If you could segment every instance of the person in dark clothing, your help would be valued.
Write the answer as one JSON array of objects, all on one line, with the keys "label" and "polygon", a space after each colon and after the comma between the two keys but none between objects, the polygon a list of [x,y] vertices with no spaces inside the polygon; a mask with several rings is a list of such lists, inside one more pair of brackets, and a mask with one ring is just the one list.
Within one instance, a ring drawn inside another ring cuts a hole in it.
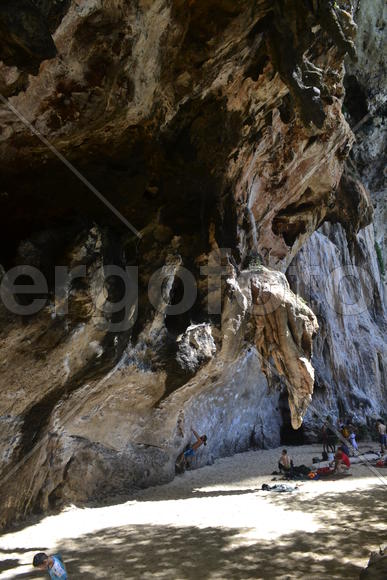
[{"label": "person in dark clothing", "polygon": [[350,456],[350,450],[348,446],[345,444],[343,442],[339,448],[345,455]]},{"label": "person in dark clothing", "polygon": [[333,453],[335,453],[336,450],[337,436],[333,427],[333,425],[330,417],[328,416],[324,424],[325,427],[326,443],[327,450]]},{"label": "person in dark clothing", "polygon": [[328,444],[327,446],[328,441],[328,437],[327,432],[328,425],[327,421],[325,421],[322,426],[321,431],[321,436],[323,448],[323,456],[326,455],[327,455],[328,449]]}]

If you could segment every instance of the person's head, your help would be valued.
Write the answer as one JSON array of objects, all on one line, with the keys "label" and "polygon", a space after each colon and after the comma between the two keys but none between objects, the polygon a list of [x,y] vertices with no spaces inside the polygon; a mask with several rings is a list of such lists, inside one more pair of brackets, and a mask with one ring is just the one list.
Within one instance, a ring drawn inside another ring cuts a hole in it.
[{"label": "person's head", "polygon": [[41,569],[46,569],[48,565],[48,555],[42,552],[35,554],[33,560],[33,567]]},{"label": "person's head", "polygon": [[384,424],[383,420],[380,418],[378,419],[377,419],[376,423],[379,424]]},{"label": "person's head", "polygon": [[206,435],[202,435],[201,437],[201,441],[202,440],[204,445],[207,445],[207,437]]},{"label": "person's head", "polygon": [[341,459],[343,455],[342,449],[340,448],[339,448],[336,453],[336,457],[337,459]]},{"label": "person's head", "polygon": [[287,455],[287,450],[285,449],[282,450],[282,455]]}]

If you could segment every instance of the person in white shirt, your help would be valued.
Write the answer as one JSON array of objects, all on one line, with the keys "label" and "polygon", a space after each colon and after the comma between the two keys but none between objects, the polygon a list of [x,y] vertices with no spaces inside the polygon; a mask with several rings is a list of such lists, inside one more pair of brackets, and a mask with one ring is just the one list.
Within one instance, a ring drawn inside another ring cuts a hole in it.
[{"label": "person in white shirt", "polygon": [[378,419],[376,423],[379,435],[379,439],[381,447],[381,454],[384,455],[385,448],[387,447],[386,425],[384,423],[382,419]]}]

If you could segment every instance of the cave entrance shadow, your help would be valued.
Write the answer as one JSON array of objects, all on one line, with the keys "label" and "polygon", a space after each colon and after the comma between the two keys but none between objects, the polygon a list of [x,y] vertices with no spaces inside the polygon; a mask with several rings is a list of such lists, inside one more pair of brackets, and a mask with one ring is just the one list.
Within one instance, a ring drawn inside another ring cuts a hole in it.
[{"label": "cave entrance shadow", "polygon": [[303,423],[299,429],[294,429],[291,422],[291,413],[288,400],[288,395],[287,390],[283,390],[281,394],[279,400],[279,407],[281,414],[282,420],[282,424],[280,432],[280,438],[282,446],[288,445],[297,446],[305,445],[306,444],[304,431],[304,427]]}]

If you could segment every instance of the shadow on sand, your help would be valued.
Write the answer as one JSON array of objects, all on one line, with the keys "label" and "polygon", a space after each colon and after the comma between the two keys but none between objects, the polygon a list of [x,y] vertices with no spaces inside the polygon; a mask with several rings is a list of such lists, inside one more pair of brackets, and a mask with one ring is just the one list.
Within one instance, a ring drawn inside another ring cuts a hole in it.
[{"label": "shadow on sand", "polygon": [[[267,494],[267,501],[285,510],[300,510],[314,515],[322,526],[316,533],[297,532],[280,536],[275,541],[261,540],[238,546],[238,537],[244,530],[236,529],[138,525],[106,529],[71,540],[67,540],[58,548],[63,554],[71,580],[107,578],[188,580],[205,580],[213,579],[230,580],[308,579],[318,580],[337,579],[358,580],[361,569],[361,565],[353,563],[354,559],[367,561],[369,553],[368,546],[386,542],[385,528],[386,514],[386,488],[378,486],[362,491],[352,491],[348,493],[328,493],[312,497],[287,494]],[[15,578],[33,578],[42,577],[40,573],[31,572],[15,575]],[[7,569],[18,566],[18,561],[9,559],[4,562]]]}]

